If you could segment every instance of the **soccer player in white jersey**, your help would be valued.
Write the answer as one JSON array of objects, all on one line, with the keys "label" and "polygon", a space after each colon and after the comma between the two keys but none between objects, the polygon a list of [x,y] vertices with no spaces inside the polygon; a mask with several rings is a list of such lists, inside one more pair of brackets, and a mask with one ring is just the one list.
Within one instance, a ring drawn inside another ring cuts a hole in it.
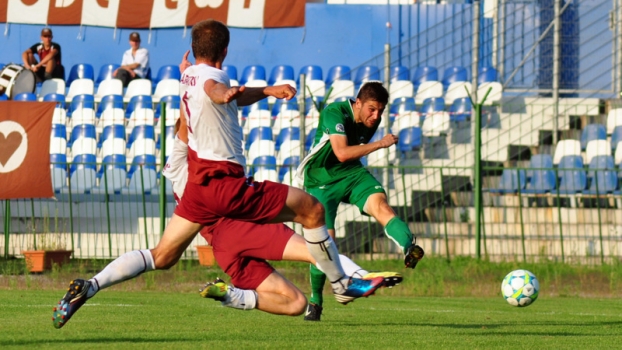
[{"label": "soccer player in white jersey", "polygon": [[296,90],[288,85],[261,88],[229,87],[229,77],[221,69],[228,51],[229,37],[228,27],[218,21],[206,20],[194,25],[192,31],[192,51],[197,63],[186,70],[181,79],[182,113],[186,119],[188,127],[188,181],[184,193],[184,199],[176,209],[161,239],[156,248],[124,253],[91,280],[76,279],[72,281],[66,294],[59,302],[53,313],[53,324],[57,328],[64,326],[80,307],[99,290],[155,269],[167,269],[173,266],[202,227],[212,225],[225,218],[263,224],[293,221],[302,225],[308,250],[331,283],[336,299],[342,303],[373,294],[382,284],[382,278],[367,280],[351,278],[345,274],[339,260],[336,245],[326,230],[323,205],[316,199],[300,189],[268,181],[255,182],[245,176],[244,169],[246,161],[242,153],[242,133],[237,118],[237,107],[251,104],[268,96],[290,99],[295,96]]}]

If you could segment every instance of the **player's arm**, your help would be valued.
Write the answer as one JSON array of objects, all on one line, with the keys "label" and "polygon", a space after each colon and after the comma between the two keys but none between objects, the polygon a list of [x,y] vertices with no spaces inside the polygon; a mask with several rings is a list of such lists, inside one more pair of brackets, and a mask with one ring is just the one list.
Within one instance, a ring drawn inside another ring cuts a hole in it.
[{"label": "player's arm", "polygon": [[246,87],[242,94],[237,97],[238,106],[245,106],[250,105],[266,97],[271,96],[281,99],[291,100],[296,94],[296,89],[291,86],[287,84],[280,85],[265,87],[254,87],[252,88]]},{"label": "player's arm", "polygon": [[178,138],[182,141],[187,144],[188,142],[188,131],[184,108],[180,109],[180,116],[177,120],[175,126],[175,131]]},{"label": "player's arm", "polygon": [[32,48],[29,48],[25,50],[22,55],[23,65],[24,63],[25,68],[30,69],[30,63],[28,60],[28,55],[33,53],[34,52],[30,49]]},{"label": "player's arm", "polygon": [[58,53],[58,51],[53,45],[50,53],[44,58],[40,61],[38,65],[41,66],[42,66],[53,59],[55,58]]},{"label": "player's arm", "polygon": [[334,153],[339,161],[343,163],[348,161],[357,160],[381,148],[387,148],[397,143],[397,136],[390,134],[384,136],[381,140],[367,144],[355,145],[348,145],[348,141],[346,135],[339,134],[329,135],[329,140]]}]

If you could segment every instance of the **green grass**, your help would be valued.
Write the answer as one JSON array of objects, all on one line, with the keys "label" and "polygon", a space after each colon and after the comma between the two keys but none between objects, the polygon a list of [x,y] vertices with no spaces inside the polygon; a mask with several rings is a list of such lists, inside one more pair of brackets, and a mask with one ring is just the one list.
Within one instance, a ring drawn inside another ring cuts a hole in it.
[{"label": "green grass", "polygon": [[197,294],[154,291],[104,291],[88,302],[63,329],[57,330],[52,327],[51,309],[62,293],[58,291],[24,290],[0,290],[0,348],[5,349],[13,347],[71,349],[76,348],[203,349],[214,348],[279,348],[382,349],[386,348],[407,349],[417,348],[434,349],[527,349],[532,348],[601,349],[622,347],[622,304],[614,299],[542,297],[528,308],[513,308],[500,298],[460,298],[374,296],[343,306],[330,299],[326,303],[322,323],[305,322],[301,317],[274,316],[257,311],[241,311],[221,307],[217,302],[200,298]]}]

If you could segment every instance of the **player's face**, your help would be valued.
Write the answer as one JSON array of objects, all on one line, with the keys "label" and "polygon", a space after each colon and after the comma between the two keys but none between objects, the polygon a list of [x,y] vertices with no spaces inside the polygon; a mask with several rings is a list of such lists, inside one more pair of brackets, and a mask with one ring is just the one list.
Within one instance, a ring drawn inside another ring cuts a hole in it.
[{"label": "player's face", "polygon": [[49,45],[50,44],[52,39],[52,35],[50,34],[42,34],[41,37],[42,42],[47,45]]},{"label": "player's face", "polygon": [[363,102],[357,99],[356,105],[359,109],[359,119],[366,127],[371,128],[375,126],[379,121],[382,115],[385,108],[385,105],[377,101],[370,100]]},{"label": "player's face", "polygon": [[132,49],[136,50],[137,49],[140,47],[140,41],[134,41],[130,40],[129,42]]}]

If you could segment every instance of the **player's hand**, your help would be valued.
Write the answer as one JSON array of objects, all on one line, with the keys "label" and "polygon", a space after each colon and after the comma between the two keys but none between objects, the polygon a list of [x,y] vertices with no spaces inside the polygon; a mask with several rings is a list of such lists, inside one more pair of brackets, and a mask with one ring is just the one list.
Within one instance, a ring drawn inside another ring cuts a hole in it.
[{"label": "player's hand", "polygon": [[391,134],[387,134],[379,141],[381,148],[387,148],[397,143],[398,141],[398,136]]},{"label": "player's hand", "polygon": [[187,50],[184,55],[180,64],[179,67],[180,72],[183,73],[185,69],[191,66],[192,64],[189,60],[188,62],[188,58],[190,51],[191,50]]},{"label": "player's hand", "polygon": [[226,92],[225,92],[223,97],[224,103],[228,103],[232,101],[241,95],[244,91],[246,89],[245,86],[237,86],[229,88]]},{"label": "player's hand", "polygon": [[296,95],[297,91],[295,88],[288,84],[279,85],[268,87],[265,91],[266,95],[276,97],[276,98],[290,100]]}]

